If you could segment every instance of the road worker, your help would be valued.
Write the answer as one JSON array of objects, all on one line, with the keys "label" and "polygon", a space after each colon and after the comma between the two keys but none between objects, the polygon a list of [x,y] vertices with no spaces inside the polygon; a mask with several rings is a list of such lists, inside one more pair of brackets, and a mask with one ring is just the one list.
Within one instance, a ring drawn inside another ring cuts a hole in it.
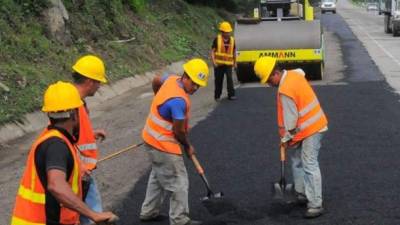
[{"label": "road worker", "polygon": [[223,21],[225,22],[220,23],[219,28],[220,32],[214,40],[212,45],[211,56],[214,68],[215,84],[214,100],[219,101],[222,93],[224,75],[226,75],[227,82],[228,100],[236,100],[235,92],[232,75],[232,68],[236,65],[235,44],[234,38],[231,36],[232,28],[229,22]]},{"label": "road worker", "polygon": [[188,127],[191,105],[189,96],[195,93],[199,87],[205,87],[208,81],[209,71],[207,64],[201,59],[195,58],[183,64],[183,76],[170,75],[158,76],[154,78],[152,83],[155,96],[152,102],[149,115],[142,133],[143,140],[146,144],[146,149],[150,154],[152,162],[152,168],[149,179],[145,199],[142,205],[140,216],[140,221],[157,221],[167,218],[160,213],[160,208],[164,198],[167,193],[171,193],[170,202],[169,219],[171,225],[190,225],[201,224],[201,222],[193,220],[189,217],[188,194],[188,187],[189,185],[187,173],[184,163],[181,146],[189,158],[196,152],[188,139]]},{"label": "road worker", "polygon": [[[81,161],[84,165],[85,172],[83,186],[85,188],[84,197],[85,203],[93,210],[97,212],[103,212],[101,197],[94,178],[91,171],[95,170],[98,157],[98,147],[95,141],[99,139],[101,140],[105,139],[106,135],[104,129],[93,130],[93,129],[89,115],[89,110],[86,104],[85,99],[95,94],[99,88],[101,84],[107,83],[104,63],[99,57],[91,55],[87,55],[78,59],[72,67],[73,71],[72,75],[75,87],[76,87],[84,104],[79,109],[79,120],[80,124],[79,131],[79,138],[77,142],[77,146],[80,152]],[[83,216],[81,218],[81,224],[84,225],[90,224],[92,222],[87,218]]]},{"label": "road worker", "polygon": [[322,189],[321,174],[319,166],[318,157],[324,132],[328,130],[327,126],[328,122],[315,93],[305,77],[304,71],[300,69],[290,70],[284,70],[279,68],[276,64],[276,59],[271,57],[261,57],[256,62],[254,66],[255,73],[260,79],[263,84],[267,83],[274,87],[278,87],[277,102],[279,132],[281,139],[281,143],[286,149],[291,148],[290,152],[291,158],[295,189],[297,193],[297,199],[299,203],[307,203],[307,209],[305,213],[305,218],[312,218],[317,217],[323,214],[322,199]]},{"label": "road worker", "polygon": [[78,113],[78,109],[83,103],[77,90],[72,84],[64,82],[58,82],[49,86],[44,95],[44,101],[42,111],[48,114],[50,122],[48,127],[33,144],[29,153],[25,170],[18,191],[10,225],[25,225],[29,224],[42,225],[66,225],[79,224],[79,216],[83,215],[98,223],[106,221],[116,216],[110,212],[103,212],[99,213],[90,209],[82,200],[81,178],[82,174],[79,154],[74,144],[76,139],[73,135],[79,126]]}]

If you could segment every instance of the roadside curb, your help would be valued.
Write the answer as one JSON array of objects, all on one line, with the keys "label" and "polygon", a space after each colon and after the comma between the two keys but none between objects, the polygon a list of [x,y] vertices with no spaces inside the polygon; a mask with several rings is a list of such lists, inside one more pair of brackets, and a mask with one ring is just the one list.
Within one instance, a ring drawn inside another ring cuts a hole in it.
[{"label": "roadside curb", "polygon": [[[98,105],[115,97],[123,94],[132,89],[143,86],[151,82],[152,79],[157,75],[165,72],[179,74],[183,72],[182,66],[185,61],[179,61],[171,64],[163,68],[119,80],[109,85],[105,85],[101,87],[98,91],[95,96],[88,98],[87,102],[91,107],[95,107]],[[22,120],[22,122],[11,122],[4,125],[0,127],[0,143],[4,143],[15,139],[21,137],[26,134],[32,132],[36,131],[45,127],[48,122],[47,116],[43,112],[39,111],[34,111],[36,112],[26,114]]]}]

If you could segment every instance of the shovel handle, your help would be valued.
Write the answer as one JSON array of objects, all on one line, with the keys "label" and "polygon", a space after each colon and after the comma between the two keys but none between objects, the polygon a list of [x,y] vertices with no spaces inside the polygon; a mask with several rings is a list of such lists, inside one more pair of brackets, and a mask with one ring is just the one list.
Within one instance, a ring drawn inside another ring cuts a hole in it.
[{"label": "shovel handle", "polygon": [[200,175],[203,175],[204,174],[204,170],[197,158],[193,153],[191,156],[192,157],[190,157],[197,171]]},{"label": "shovel handle", "polygon": [[104,161],[108,160],[117,156],[132,149],[134,149],[144,144],[144,142],[140,142],[142,143],[132,145],[122,149],[109,155],[108,155],[103,158],[99,160],[98,159],[98,163],[100,163]]},{"label": "shovel handle", "polygon": [[282,143],[280,146],[280,161],[282,162],[286,161],[286,149],[283,145]]}]

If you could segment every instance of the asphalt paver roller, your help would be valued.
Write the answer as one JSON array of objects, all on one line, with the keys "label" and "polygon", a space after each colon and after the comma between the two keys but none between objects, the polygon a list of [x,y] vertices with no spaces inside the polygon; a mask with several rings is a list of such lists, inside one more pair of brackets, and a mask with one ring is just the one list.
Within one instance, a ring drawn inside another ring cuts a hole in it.
[{"label": "asphalt paver roller", "polygon": [[322,28],[319,20],[314,20],[313,7],[310,6],[308,0],[261,0],[258,8],[254,8],[254,17],[248,18],[238,18],[235,24],[235,31],[237,63],[237,68],[236,73],[240,82],[255,81],[259,79],[255,76],[253,68],[254,63],[259,57],[266,56],[270,56],[276,58],[279,66],[284,69],[289,69],[302,68],[306,73],[307,79],[314,80],[319,80],[323,78],[324,62],[324,42]]}]

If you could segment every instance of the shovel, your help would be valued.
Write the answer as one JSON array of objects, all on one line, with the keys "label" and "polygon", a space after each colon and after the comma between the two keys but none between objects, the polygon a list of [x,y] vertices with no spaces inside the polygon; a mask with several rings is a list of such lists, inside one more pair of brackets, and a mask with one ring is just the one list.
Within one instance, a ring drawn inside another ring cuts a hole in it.
[{"label": "shovel", "polygon": [[198,173],[202,179],[205,185],[207,190],[207,194],[206,196],[201,198],[201,201],[206,201],[212,199],[218,199],[223,197],[223,193],[222,192],[218,192],[216,193],[212,191],[208,181],[205,175],[204,169],[203,168],[197,158],[193,153],[190,158],[194,165]]},{"label": "shovel", "polygon": [[273,189],[272,187],[273,193],[273,199],[278,200],[282,200],[286,202],[292,202],[295,196],[294,185],[292,184],[288,184],[286,181],[285,174],[286,154],[286,149],[282,143],[280,146],[280,152],[281,172],[281,177],[279,182],[273,183]]}]

